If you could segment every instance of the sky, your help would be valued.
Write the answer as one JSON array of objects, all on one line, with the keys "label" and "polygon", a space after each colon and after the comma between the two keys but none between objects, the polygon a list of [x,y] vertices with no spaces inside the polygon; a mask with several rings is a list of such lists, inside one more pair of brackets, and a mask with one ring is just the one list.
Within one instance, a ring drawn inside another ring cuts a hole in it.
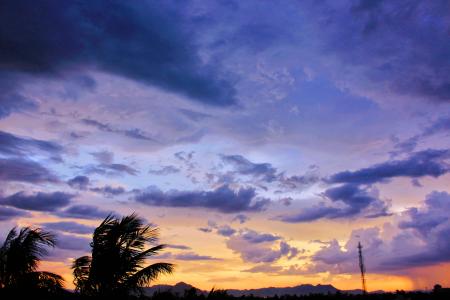
[{"label": "sky", "polygon": [[70,267],[73,259],[89,252],[91,233],[106,215],[124,216],[134,212],[160,229],[160,242],[168,247],[149,262],[164,261],[177,264],[174,275],[161,277],[155,284],[184,281],[201,288],[251,288],[305,284],[331,284],[341,289],[360,289],[357,244],[362,242],[369,290],[429,289],[436,283],[450,285],[450,59],[450,5],[448,1],[323,0],[319,1],[50,1],[2,0],[0,12],[0,239],[14,226],[37,226],[56,233],[58,245],[42,263],[40,268],[64,275],[67,287],[73,287]]}]

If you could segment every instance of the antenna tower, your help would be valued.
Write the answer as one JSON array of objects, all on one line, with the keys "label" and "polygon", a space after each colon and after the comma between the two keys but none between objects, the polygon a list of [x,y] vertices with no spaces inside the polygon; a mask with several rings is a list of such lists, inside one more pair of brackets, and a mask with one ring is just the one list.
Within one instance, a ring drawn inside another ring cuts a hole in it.
[{"label": "antenna tower", "polygon": [[360,242],[358,242],[358,247],[359,261],[359,265],[361,274],[362,288],[364,294],[366,294],[367,293],[366,284],[365,274],[366,272],[364,264],[364,261],[362,253],[362,246]]}]

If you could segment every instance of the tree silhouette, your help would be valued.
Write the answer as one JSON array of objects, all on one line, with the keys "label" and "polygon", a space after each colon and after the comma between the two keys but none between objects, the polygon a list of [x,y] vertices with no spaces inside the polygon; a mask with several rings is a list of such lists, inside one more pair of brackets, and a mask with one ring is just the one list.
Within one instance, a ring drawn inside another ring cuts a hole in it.
[{"label": "tree silhouette", "polygon": [[48,272],[36,271],[40,260],[47,254],[46,247],[55,247],[55,237],[49,232],[44,231],[39,228],[24,227],[18,233],[15,227],[8,234],[0,250],[0,288],[28,290],[33,289],[39,289],[51,292],[62,290],[63,282],[62,277],[56,274]]},{"label": "tree silhouette", "polygon": [[138,218],[136,213],[119,219],[110,214],[95,230],[91,244],[92,256],[84,256],[75,260],[73,264],[74,283],[77,291],[83,294],[105,296],[125,296],[134,291],[140,291],[140,287],[144,286],[164,273],[169,274],[173,272],[173,265],[169,263],[154,263],[145,267],[145,260],[156,254],[166,246],[164,245],[157,245],[145,250],[147,243],[156,244],[158,240],[158,228],[150,224],[144,226],[144,220]]}]

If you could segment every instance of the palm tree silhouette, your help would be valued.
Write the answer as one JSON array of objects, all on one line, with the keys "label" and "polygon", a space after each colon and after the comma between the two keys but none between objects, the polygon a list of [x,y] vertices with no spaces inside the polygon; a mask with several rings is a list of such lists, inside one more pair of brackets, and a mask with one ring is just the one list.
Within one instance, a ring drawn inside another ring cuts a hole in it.
[{"label": "palm tree silhouette", "polygon": [[44,231],[39,228],[24,227],[18,233],[16,228],[11,229],[0,249],[0,288],[27,290],[35,289],[39,289],[50,292],[61,291],[63,284],[63,280],[61,276],[49,272],[37,271],[38,263],[47,253],[46,247],[55,247],[55,237],[49,232]]},{"label": "palm tree silhouette", "polygon": [[169,263],[155,263],[144,267],[147,258],[156,254],[166,246],[164,245],[157,245],[145,250],[146,243],[155,244],[158,240],[158,228],[150,224],[144,226],[144,220],[138,218],[136,213],[119,219],[111,215],[107,216],[94,232],[91,244],[92,256],[83,256],[75,260],[73,264],[74,283],[78,292],[88,295],[109,296],[126,296],[131,292],[141,291],[140,288],[164,273],[171,274],[174,266]]}]

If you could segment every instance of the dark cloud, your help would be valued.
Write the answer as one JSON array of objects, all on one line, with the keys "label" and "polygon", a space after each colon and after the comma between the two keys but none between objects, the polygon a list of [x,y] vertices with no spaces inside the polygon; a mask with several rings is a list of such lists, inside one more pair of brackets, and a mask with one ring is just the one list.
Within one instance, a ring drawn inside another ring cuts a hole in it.
[{"label": "dark cloud", "polygon": [[87,166],[84,168],[86,173],[91,174],[96,174],[112,176],[122,175],[126,174],[130,175],[135,176],[139,173],[139,171],[131,167],[124,164],[114,163],[110,163],[112,164],[107,164],[91,165]]},{"label": "dark cloud", "polygon": [[92,152],[90,153],[99,163],[104,164],[111,164],[114,160],[114,153],[109,151],[99,151],[97,152]]},{"label": "dark cloud", "polygon": [[[101,1],[87,6],[77,1],[71,1],[67,3],[51,2],[42,3],[37,7],[28,1],[7,1],[3,1],[0,13],[0,45],[0,63],[3,69],[36,74],[58,76],[62,74],[88,68],[97,69],[133,79],[170,91],[183,94],[202,103],[220,106],[234,104],[234,87],[219,73],[219,67],[204,65],[198,56],[196,47],[192,40],[192,32],[188,32],[183,25],[184,16],[168,3],[162,5],[150,2],[143,4],[119,1]],[[16,20],[28,20],[25,23]]]},{"label": "dark cloud", "polygon": [[444,133],[450,133],[450,116],[442,116],[436,120],[431,124],[425,128],[421,135],[423,137],[425,137],[437,134]]},{"label": "dark cloud", "polygon": [[165,166],[159,169],[151,169],[147,172],[150,174],[157,175],[161,175],[163,176],[178,173],[180,172],[180,169],[175,167],[176,166]]},{"label": "dark cloud", "polygon": [[40,192],[32,194],[28,194],[24,192],[19,192],[8,196],[0,198],[0,204],[11,206],[22,209],[28,210],[53,212],[57,210],[70,204],[71,200],[76,195],[60,192],[46,193]]},{"label": "dark cloud", "polygon": [[212,191],[185,191],[171,190],[167,192],[162,191],[156,187],[150,187],[146,190],[137,192],[135,199],[136,201],[150,205],[158,206],[177,207],[201,207],[216,210],[225,213],[231,213],[245,211],[260,211],[265,209],[270,200],[257,197],[254,188],[242,188],[238,190],[233,190],[228,185],[224,185]]},{"label": "dark cloud", "polygon": [[174,259],[179,260],[191,261],[202,260],[221,260],[220,258],[216,258],[211,256],[205,255],[200,255],[193,252],[189,252],[187,253],[182,253],[174,255],[173,256]]},{"label": "dark cloud", "polygon": [[63,221],[61,222],[57,222],[41,223],[41,227],[42,226],[50,230],[54,230],[64,232],[76,234],[89,234],[94,232],[95,228],[96,227],[89,226],[82,224],[74,222],[68,221]]},{"label": "dark cloud", "polygon": [[0,221],[5,221],[13,219],[19,217],[27,217],[31,215],[27,212],[10,207],[0,206]]},{"label": "dark cloud", "polygon": [[[37,110],[37,106],[36,102],[30,99],[15,91],[11,91],[11,86],[3,86],[2,80],[0,78],[0,119],[7,117],[12,113],[33,110]],[[5,75],[0,72],[0,76]]]},{"label": "dark cloud", "polygon": [[250,161],[241,155],[222,155],[221,157],[223,161],[227,163],[232,165],[235,169],[237,173],[244,175],[250,175],[262,178],[264,181],[271,182],[277,179],[277,175],[276,174],[277,170],[271,164],[267,163],[254,163]]},{"label": "dark cloud", "polygon": [[166,244],[166,248],[169,248],[183,250],[190,250],[191,248],[187,246],[183,245],[171,244]]},{"label": "dark cloud", "polygon": [[227,225],[224,225],[217,228],[217,233],[220,235],[228,237],[236,233],[236,230]]},{"label": "dark cloud", "polygon": [[205,119],[211,118],[212,116],[208,114],[203,113],[187,109],[179,109],[179,112],[188,119],[195,122],[203,121]]},{"label": "dark cloud", "polygon": [[266,233],[260,233],[253,230],[247,229],[239,232],[241,238],[248,242],[253,244],[276,241],[280,239],[280,237],[278,236]]},{"label": "dark cloud", "polygon": [[61,211],[56,212],[55,214],[61,217],[73,218],[86,219],[101,219],[112,213],[112,211],[108,211],[100,209],[98,207],[90,205],[73,205]]},{"label": "dark cloud", "polygon": [[450,220],[448,212],[450,209],[450,194],[446,192],[438,192],[434,191],[427,196],[422,208],[410,208],[405,213],[406,220],[399,222],[399,228],[404,229],[412,228],[423,237],[428,238],[438,226],[445,223]]},{"label": "dark cloud", "polygon": [[450,134],[450,116],[442,116],[435,120],[430,124],[423,129],[420,133],[409,138],[403,141],[396,138],[393,140],[394,144],[394,151],[390,151],[392,156],[396,156],[403,153],[409,153],[413,151],[419,144],[423,139],[432,136],[440,134]]},{"label": "dark cloud", "polygon": [[[364,85],[378,92],[393,92],[399,95],[413,96],[426,100],[432,100],[440,102],[448,102],[450,98],[450,44],[448,40],[448,13],[450,9],[449,2],[444,0],[417,2],[407,0],[397,1],[362,1],[345,1],[337,5],[332,1],[322,1],[302,2],[301,6],[308,14],[308,22],[316,25],[315,31],[321,32],[322,54],[338,58],[339,63],[347,68],[344,75],[339,66],[335,66],[340,71],[334,76],[348,77],[352,79],[358,78],[358,82],[353,82],[353,88],[357,89]],[[376,5],[365,5],[368,3],[376,3]]]},{"label": "dark cloud", "polygon": [[90,183],[90,181],[89,177],[85,176],[77,176],[67,181],[67,183],[70,187],[81,190],[86,190]]},{"label": "dark cloud", "polygon": [[450,157],[450,150],[447,149],[443,150],[428,149],[423,151],[413,153],[403,160],[392,160],[355,171],[346,171],[334,174],[328,180],[328,182],[335,183],[371,184],[388,180],[395,177],[409,177],[416,178],[426,176],[438,177],[449,172],[450,168],[449,164],[446,162]]},{"label": "dark cloud", "polygon": [[40,183],[51,182],[55,183],[59,181],[55,174],[38,163],[33,161],[20,158],[8,159],[4,159],[0,158],[0,181],[14,181],[34,183]]},{"label": "dark cloud", "polygon": [[324,193],[324,196],[332,202],[329,204],[322,202],[316,205],[302,210],[296,214],[290,214],[278,217],[280,221],[291,223],[308,222],[324,218],[329,219],[358,217],[363,216],[367,218],[373,218],[385,216],[389,216],[388,207],[386,203],[378,198],[378,196],[364,188],[361,187],[355,184],[345,184],[340,186],[327,189]]},{"label": "dark cloud", "polygon": [[198,230],[203,232],[205,233],[209,233],[213,231],[213,229],[209,227],[200,227],[202,228],[198,228]]},{"label": "dark cloud", "polygon": [[278,175],[278,179],[280,183],[280,186],[283,187],[293,189],[297,189],[312,185],[320,180],[319,176],[312,172],[310,172],[303,175],[297,175],[287,176],[283,174]]},{"label": "dark cloud", "polygon": [[409,177],[415,179],[425,176],[439,177],[449,172],[450,168],[448,161],[450,154],[449,150],[439,150],[430,149],[412,153],[406,158],[401,160],[392,160],[355,171],[347,171],[336,173],[325,180],[329,183],[344,183],[336,187],[332,187],[323,192],[326,199],[331,201],[331,204],[321,202],[315,206],[303,209],[300,213],[281,216],[278,219],[285,222],[305,222],[312,221],[324,218],[330,219],[343,218],[349,218],[363,216],[369,218],[381,217],[390,215],[387,204],[365,188],[364,185],[370,185],[375,183],[384,182],[396,177]]},{"label": "dark cloud", "polygon": [[[217,177],[219,181],[223,183],[235,181],[235,176],[236,174],[248,176],[252,176],[252,180],[258,180],[267,183],[276,182],[281,188],[290,189],[301,189],[320,181],[320,178],[317,174],[317,167],[311,166],[305,174],[288,176],[283,172],[279,172],[271,163],[256,163],[252,162],[243,156],[241,155],[220,155],[222,161],[228,165],[232,166],[233,170],[224,174],[210,174],[211,178]],[[267,188],[259,184],[258,186],[263,189]]]},{"label": "dark cloud", "polygon": [[0,154],[11,156],[25,156],[35,154],[43,154],[51,157],[57,160],[60,160],[60,156],[63,151],[63,147],[57,143],[53,142],[30,138],[20,137],[0,130]]},{"label": "dark cloud", "polygon": [[97,192],[95,193],[100,193],[108,197],[110,197],[120,195],[126,193],[126,190],[122,187],[113,187],[109,185],[106,185],[102,187],[98,187],[90,188],[90,191]]},{"label": "dark cloud", "polygon": [[237,215],[233,218],[232,222],[237,221],[241,224],[243,224],[249,220],[250,218],[247,216],[243,214],[239,214]]},{"label": "dark cloud", "polygon": [[131,138],[141,140],[155,142],[159,143],[155,138],[151,137],[151,135],[137,128],[127,129],[119,129],[112,126],[106,123],[103,123],[96,120],[86,118],[81,120],[83,124],[94,127],[101,131],[106,132],[118,134]]}]

